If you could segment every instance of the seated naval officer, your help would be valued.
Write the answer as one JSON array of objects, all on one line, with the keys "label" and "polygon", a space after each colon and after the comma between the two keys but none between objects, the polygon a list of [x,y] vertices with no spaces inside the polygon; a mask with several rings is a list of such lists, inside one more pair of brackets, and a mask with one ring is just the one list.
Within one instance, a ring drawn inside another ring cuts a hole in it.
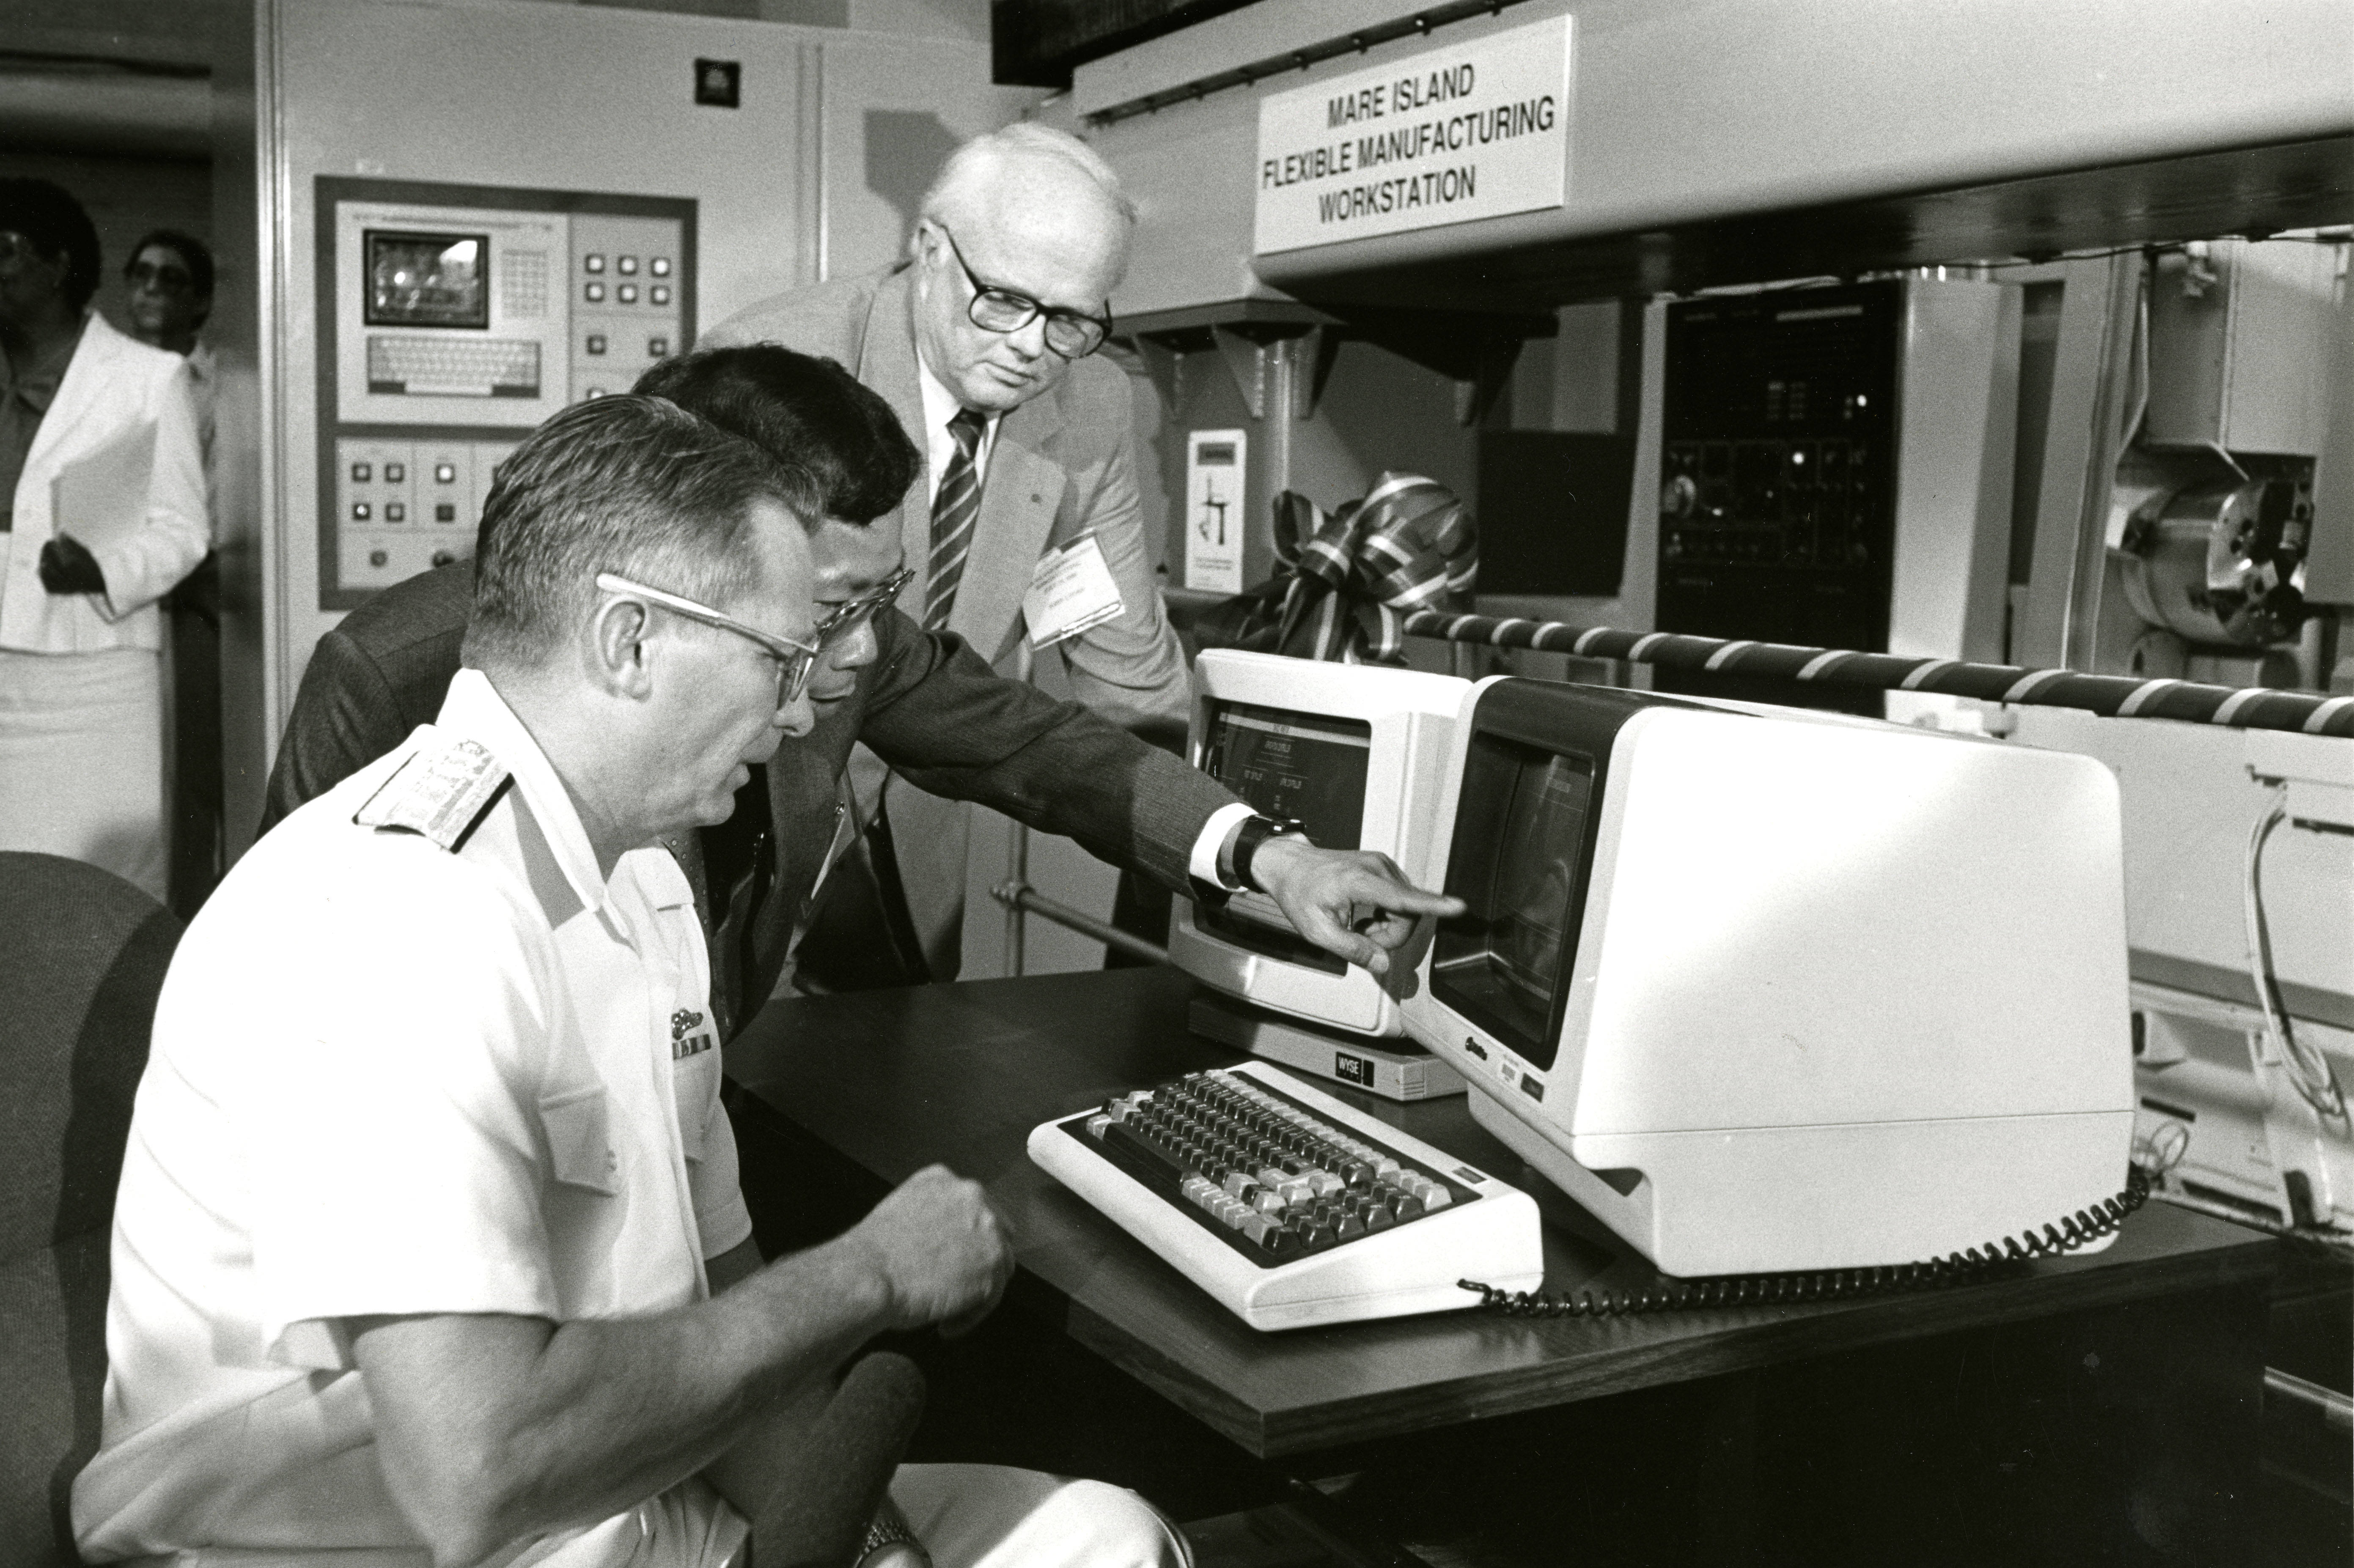
[{"label": "seated naval officer", "polygon": [[[116,1206],[102,1446],[74,1486],[76,1541],[85,1559],[217,1563],[547,1564],[554,1568],[718,1568],[742,1543],[764,1487],[847,1358],[879,1331],[966,1324],[991,1306],[1013,1268],[1006,1240],[976,1185],[935,1166],[907,1180],[846,1234],[764,1267],[755,1258],[719,1088],[702,938],[684,877],[658,837],[724,821],[749,768],[810,729],[816,628],[805,482],[758,449],[659,399],[623,396],[573,407],[544,424],[500,471],[461,670],[435,722],[284,821],[241,860],[188,928],[163,988]],[[903,1467],[891,1494],[939,1563],[1177,1564],[1183,1547],[1147,1504],[1119,1489],[981,1466]],[[904,1542],[874,1556],[924,1563]]]},{"label": "seated naval officer", "polygon": [[[863,741],[906,779],[941,797],[977,800],[1184,894],[1239,886],[1237,853],[1251,883],[1277,898],[1301,931],[1342,959],[1382,973],[1421,915],[1454,909],[1453,902],[1411,889],[1382,856],[1315,848],[1299,837],[1277,837],[1223,786],[1085,708],[998,676],[953,633],[925,631],[891,604],[907,579],[899,530],[869,523],[892,514],[921,464],[890,405],[835,363],[759,344],[698,352],[653,366],[636,388],[667,397],[814,474],[826,515],[813,535],[826,659],[811,683],[818,716],[811,735],[787,745],[738,796],[738,813],[723,827],[673,843],[704,894],[722,1038],[744,1025],[775,990],[829,864],[854,835],[837,803],[853,742]],[[435,710],[456,663],[471,567],[461,563],[412,578],[378,595],[324,637],[303,676],[270,783],[266,824],[379,755]]]}]

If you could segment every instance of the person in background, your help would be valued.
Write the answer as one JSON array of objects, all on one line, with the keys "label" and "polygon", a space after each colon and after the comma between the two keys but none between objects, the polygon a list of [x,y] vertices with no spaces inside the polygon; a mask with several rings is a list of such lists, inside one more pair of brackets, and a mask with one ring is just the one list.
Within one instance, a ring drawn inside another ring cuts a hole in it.
[{"label": "person in background", "polygon": [[[723,1568],[775,1498],[841,1370],[878,1333],[968,1326],[991,1309],[1014,1267],[1009,1241],[977,1184],[933,1165],[908,1178],[846,1234],[763,1266],[739,1183],[693,894],[663,842],[726,821],[750,768],[810,731],[819,635],[811,540],[821,514],[808,475],[663,399],[625,395],[577,404],[548,419],[502,465],[488,501],[463,659],[434,722],[281,823],[242,858],[187,928],[162,990],[116,1202],[101,1446],[72,1488],[77,1546],[85,1561]],[[1143,1499],[1114,1487],[983,1465],[903,1466],[864,1541],[869,1568],[1179,1568],[1183,1542]]]},{"label": "person in background", "polygon": [[160,900],[165,896],[161,626],[154,605],[204,557],[211,538],[201,447],[187,372],[181,356],[132,341],[88,309],[102,266],[95,228],[73,196],[45,179],[0,178],[0,849],[46,852],[84,860],[122,875]]},{"label": "person in background", "polygon": [[[705,345],[769,342],[839,360],[889,403],[927,458],[923,473],[896,511],[875,524],[898,534],[915,577],[907,592],[910,612],[926,630],[955,632],[1000,670],[1011,668],[1023,637],[1052,630],[1027,625],[1022,600],[1047,556],[1087,562],[1114,592],[1102,620],[1053,644],[1075,698],[1113,721],[1176,747],[1190,712],[1189,672],[1150,567],[1137,486],[1135,441],[1127,375],[1096,355],[1109,331],[1108,298],[1126,270],[1135,212],[1108,165],[1077,139],[1044,126],[1019,124],[970,141],[949,156],[922,203],[905,260],[879,271],[787,292],[749,307],[705,336]],[[864,842],[854,872],[884,888],[901,885],[917,950],[911,971],[879,980],[954,980],[960,960],[970,810],[909,787],[862,747],[849,775]],[[850,905],[830,895],[811,946],[873,949],[879,944],[829,940],[826,925]]]},{"label": "person in background", "polygon": [[178,230],[158,228],[141,238],[123,266],[131,334],[139,342],[182,355],[186,362],[196,411],[200,441],[209,472],[217,393],[217,359],[210,344],[198,336],[212,310],[215,270],[212,253],[199,239]]},{"label": "person in background", "polygon": [[[193,914],[225,870],[226,834],[219,678],[219,592],[217,557],[209,553],[164,601],[169,644],[165,665],[171,689],[171,726],[175,744],[168,755],[171,795],[170,906],[185,917]],[[140,238],[123,268],[131,334],[142,343],[183,355],[187,366],[206,471],[207,503],[217,514],[218,491],[214,473],[214,441],[218,384],[218,362],[211,344],[198,336],[212,311],[215,269],[211,251],[193,235],[159,228]]]}]

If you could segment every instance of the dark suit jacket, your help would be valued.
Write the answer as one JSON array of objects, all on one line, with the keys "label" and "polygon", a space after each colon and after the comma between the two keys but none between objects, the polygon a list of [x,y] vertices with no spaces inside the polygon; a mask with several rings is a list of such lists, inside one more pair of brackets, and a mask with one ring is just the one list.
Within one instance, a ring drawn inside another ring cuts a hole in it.
[{"label": "dark suit jacket", "polygon": [[[704,906],[711,940],[714,1001],[730,1033],[755,1014],[777,984],[794,927],[805,918],[838,826],[837,784],[854,741],[863,741],[906,779],[938,796],[979,801],[1039,830],[1071,837],[1101,859],[1139,871],[1175,892],[1187,892],[1190,851],[1211,813],[1235,798],[1206,776],[1078,705],[997,676],[957,636],[926,634],[896,609],[876,619],[879,657],[861,672],[854,693],[824,709],[810,736],[785,742],[764,772],[738,793],[736,817],[700,835]],[[461,562],[415,577],[375,597],[322,639],[305,673],[269,783],[263,830],[434,719],[454,672],[472,592],[472,565]]]}]

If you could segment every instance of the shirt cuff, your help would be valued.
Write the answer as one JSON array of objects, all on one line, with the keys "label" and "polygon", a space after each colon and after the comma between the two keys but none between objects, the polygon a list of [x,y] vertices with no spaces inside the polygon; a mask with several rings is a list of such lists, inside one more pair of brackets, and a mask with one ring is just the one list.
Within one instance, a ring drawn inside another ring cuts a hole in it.
[{"label": "shirt cuff", "polygon": [[1209,818],[1193,847],[1187,870],[1194,880],[1213,887],[1238,888],[1241,885],[1220,874],[1221,852],[1243,821],[1256,813],[1248,804],[1237,802],[1218,808]]}]

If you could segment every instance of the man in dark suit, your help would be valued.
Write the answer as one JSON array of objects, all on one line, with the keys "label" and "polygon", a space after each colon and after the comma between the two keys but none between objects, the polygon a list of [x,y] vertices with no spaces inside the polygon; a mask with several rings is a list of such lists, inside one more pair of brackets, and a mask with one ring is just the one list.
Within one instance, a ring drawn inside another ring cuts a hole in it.
[{"label": "man in dark suit", "polygon": [[[1097,353],[1110,328],[1108,300],[1126,270],[1135,214],[1112,169],[1079,140],[1026,122],[970,140],[949,157],[924,199],[901,263],[788,291],[749,306],[708,333],[705,344],[769,342],[838,360],[889,404],[926,459],[918,481],[875,524],[899,536],[910,568],[909,611],[928,630],[954,631],[1002,673],[1020,674],[1025,641],[1066,678],[1071,696],[1117,724],[1174,742],[1191,712],[1188,670],[1152,571],[1136,474],[1139,463],[1128,374]],[[954,979],[960,965],[970,811],[886,774],[875,753],[861,749],[851,761],[856,810],[870,836],[861,852],[875,875],[899,878],[929,978]],[[1047,556],[1100,563],[1105,620],[1074,620],[1075,630],[1031,625],[1023,599]]]},{"label": "man in dark suit", "polygon": [[[811,682],[817,723],[741,789],[730,821],[670,844],[690,876],[711,942],[714,1002],[725,1033],[742,1026],[773,991],[827,870],[850,840],[837,789],[853,742],[861,741],[922,790],[981,802],[1180,892],[1256,885],[1278,900],[1302,932],[1341,958],[1382,972],[1421,916],[1455,910],[1455,902],[1413,889],[1381,855],[1319,849],[1294,836],[1275,836],[1220,784],[1082,707],[996,675],[956,635],[926,632],[890,604],[906,580],[897,533],[866,525],[906,491],[917,459],[889,407],[837,365],[769,344],[700,352],[654,367],[636,389],[665,397],[809,471],[827,514],[811,537],[826,659]],[[410,579],[376,597],[323,639],[305,672],[270,779],[264,827],[390,748],[435,714],[454,672],[472,591],[470,565],[460,563]]]}]

